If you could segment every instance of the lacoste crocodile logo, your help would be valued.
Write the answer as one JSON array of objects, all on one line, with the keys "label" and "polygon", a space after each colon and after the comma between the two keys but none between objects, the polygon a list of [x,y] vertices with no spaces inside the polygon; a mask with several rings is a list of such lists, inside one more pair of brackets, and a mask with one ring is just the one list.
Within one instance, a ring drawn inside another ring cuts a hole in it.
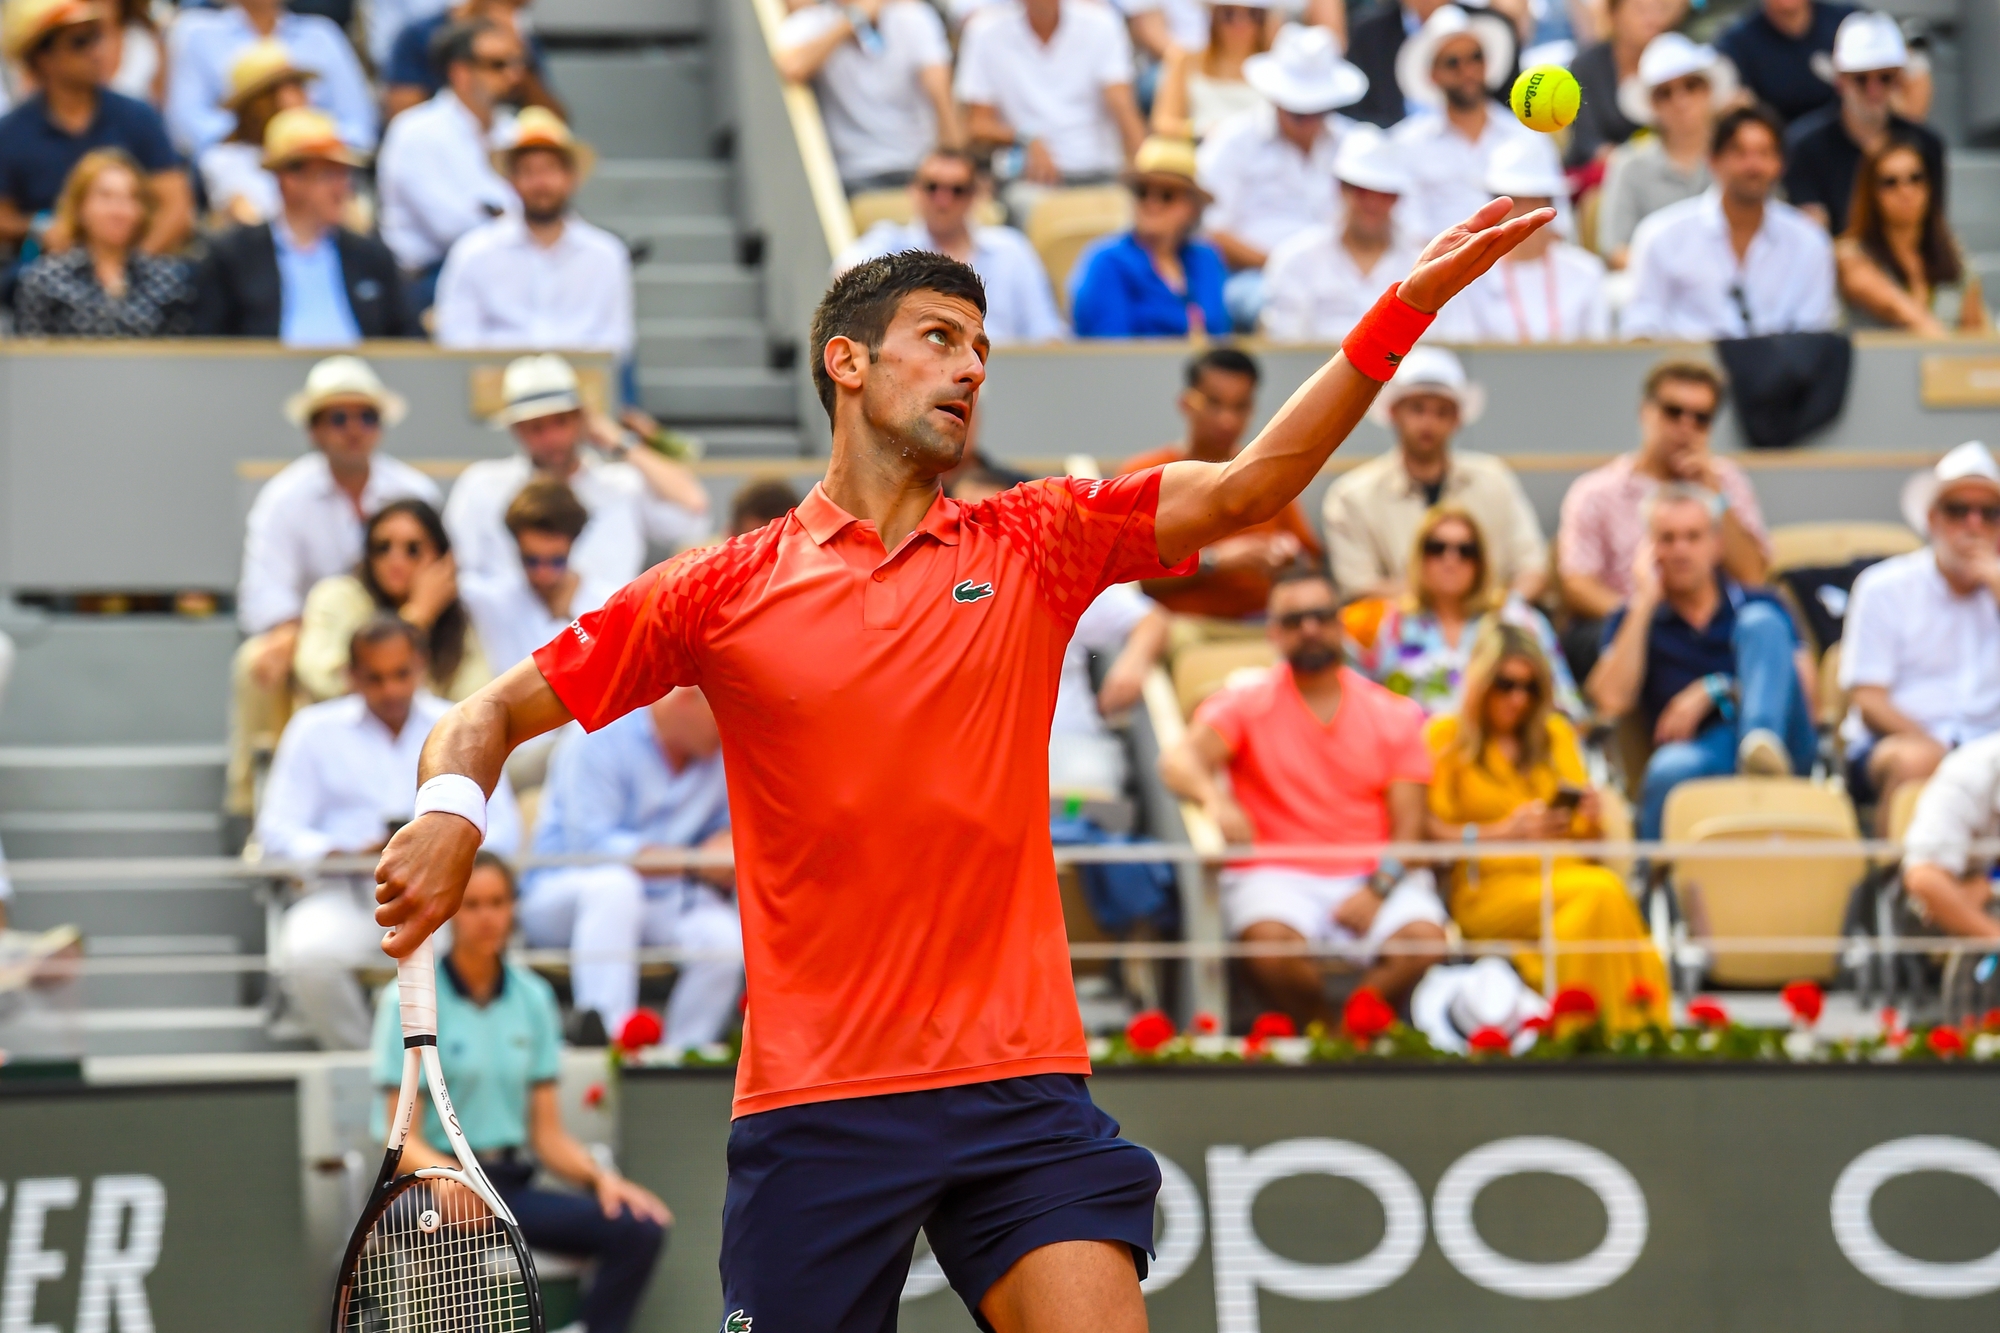
[{"label": "lacoste crocodile logo", "polygon": [[723,1333],[752,1333],[752,1317],[748,1316],[744,1311],[739,1309],[727,1315],[723,1328]]},{"label": "lacoste crocodile logo", "polygon": [[972,603],[994,596],[994,588],[990,582],[977,582],[968,579],[957,584],[952,590],[952,596],[955,601],[961,603]]}]

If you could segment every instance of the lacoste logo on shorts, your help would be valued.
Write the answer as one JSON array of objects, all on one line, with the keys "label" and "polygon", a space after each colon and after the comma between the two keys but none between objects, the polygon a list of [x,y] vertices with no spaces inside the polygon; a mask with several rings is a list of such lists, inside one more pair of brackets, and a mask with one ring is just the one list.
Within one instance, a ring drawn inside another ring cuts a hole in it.
[{"label": "lacoste logo on shorts", "polygon": [[994,588],[990,582],[976,582],[969,579],[956,584],[952,590],[953,599],[960,603],[971,603],[994,596]]},{"label": "lacoste logo on shorts", "polygon": [[752,1333],[752,1318],[740,1309],[728,1314],[723,1325],[723,1333]]}]

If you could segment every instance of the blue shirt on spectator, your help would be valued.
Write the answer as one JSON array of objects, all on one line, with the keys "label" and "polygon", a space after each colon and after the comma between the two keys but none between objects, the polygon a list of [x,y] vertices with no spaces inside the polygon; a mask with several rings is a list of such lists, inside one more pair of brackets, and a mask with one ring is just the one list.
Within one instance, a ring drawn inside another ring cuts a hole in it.
[{"label": "blue shirt on spectator", "polygon": [[1218,251],[1203,240],[1185,241],[1180,254],[1187,288],[1185,293],[1174,292],[1160,276],[1149,255],[1130,232],[1094,243],[1081,254],[1072,275],[1072,317],[1078,337],[1187,337],[1191,332],[1191,310],[1198,310],[1204,331],[1219,335],[1228,334],[1232,324],[1222,296],[1227,269]]},{"label": "blue shirt on spectator", "polygon": [[1811,26],[1802,37],[1794,38],[1772,24],[1760,4],[1728,27],[1715,42],[1716,48],[1733,61],[1747,87],[1788,122],[1837,99],[1832,84],[1812,67],[1816,55],[1825,66],[1830,60],[1836,31],[1843,20],[1856,11],[1852,6],[1813,0]]},{"label": "blue shirt on spectator", "polygon": [[[645,846],[692,847],[730,826],[721,752],[689,764],[677,773],[668,766],[649,710],[641,707],[596,732],[565,736],[553,755],[541,800],[531,851],[537,856],[600,854],[629,858]],[[683,876],[647,880],[649,895],[680,889]],[[530,872],[529,885],[543,872]]]},{"label": "blue shirt on spectator", "polygon": [[361,332],[348,297],[340,257],[331,232],[323,233],[312,247],[299,249],[288,227],[280,222],[271,223],[281,284],[280,341],[290,347],[348,347],[361,341]]},{"label": "blue shirt on spectator", "polygon": [[[242,9],[233,4],[214,9],[182,8],[169,31],[168,81],[164,111],[175,141],[192,154],[226,138],[235,125],[235,114],[221,103],[228,92],[230,68],[246,48],[261,38]],[[318,76],[306,85],[308,100],[335,119],[342,141],[356,149],[373,150],[379,129],[374,93],[344,30],[325,16],[280,11],[272,37],[284,46],[294,63]]]},{"label": "blue shirt on spectator", "polygon": [[[448,954],[438,957],[437,1012],[438,1057],[462,1130],[474,1151],[482,1153],[527,1144],[527,1108],[531,1086],[556,1081],[560,1071],[560,1020],[557,999],[548,983],[526,967],[504,963],[497,990],[483,1005],[474,1000],[456,974]],[[396,985],[392,981],[379,996],[373,1042],[373,1080],[379,1089],[398,1090],[405,1056]],[[439,1152],[451,1152],[434,1104],[424,1096],[421,1131],[427,1143]],[[378,1098],[371,1111],[375,1138],[387,1138],[385,1101]]]},{"label": "blue shirt on spectator", "polygon": [[[1768,602],[1783,613],[1783,603],[1769,591],[1746,589],[1725,576],[1717,576],[1721,598],[1716,611],[1705,627],[1697,630],[1663,599],[1654,612],[1647,642],[1645,673],[1639,701],[1649,727],[1656,722],[1662,710],[1677,694],[1697,680],[1713,674],[1735,678],[1736,670],[1733,637],[1739,609],[1753,602]],[[1601,642],[1607,652],[1627,611],[1621,605],[1604,621]]]},{"label": "blue shirt on spectator", "polygon": [[[431,63],[430,49],[433,38],[451,22],[450,14],[445,12],[411,22],[403,27],[394,40],[383,74],[383,83],[392,86],[420,86],[427,97],[432,96],[443,86],[442,76]],[[543,51],[539,36],[530,34],[527,43],[527,59],[537,75],[543,73]]]},{"label": "blue shirt on spectator", "polygon": [[30,97],[0,119],[0,195],[29,217],[52,210],[73,167],[88,152],[102,148],[120,148],[131,154],[145,172],[155,174],[181,165],[158,113],[144,103],[101,88],[96,116],[82,134],[76,136],[49,120],[43,95]]}]

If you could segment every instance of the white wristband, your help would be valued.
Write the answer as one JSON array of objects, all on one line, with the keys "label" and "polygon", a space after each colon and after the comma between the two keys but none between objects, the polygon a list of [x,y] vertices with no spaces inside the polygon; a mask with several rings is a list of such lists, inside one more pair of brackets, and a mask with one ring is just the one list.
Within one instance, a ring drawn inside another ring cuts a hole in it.
[{"label": "white wristband", "polygon": [[434,777],[421,785],[416,795],[413,819],[435,811],[457,815],[473,825],[483,840],[486,833],[487,798],[480,785],[466,775],[448,773]]}]

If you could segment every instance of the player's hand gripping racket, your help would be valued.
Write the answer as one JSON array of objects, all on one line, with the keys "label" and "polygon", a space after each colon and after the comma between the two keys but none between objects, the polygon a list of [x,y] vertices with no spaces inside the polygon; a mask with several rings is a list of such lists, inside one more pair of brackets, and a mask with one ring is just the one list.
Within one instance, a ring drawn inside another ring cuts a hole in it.
[{"label": "player's hand gripping racket", "polygon": [[[398,965],[398,993],[405,1048],[401,1088],[380,1173],[344,1255],[332,1311],[331,1333],[545,1333],[544,1317],[531,1257],[513,1215],[492,1187],[464,1137],[441,1074],[436,1045],[436,996],[432,944],[428,939]],[[460,1169],[434,1167],[398,1174],[402,1156],[426,1085]]]}]

